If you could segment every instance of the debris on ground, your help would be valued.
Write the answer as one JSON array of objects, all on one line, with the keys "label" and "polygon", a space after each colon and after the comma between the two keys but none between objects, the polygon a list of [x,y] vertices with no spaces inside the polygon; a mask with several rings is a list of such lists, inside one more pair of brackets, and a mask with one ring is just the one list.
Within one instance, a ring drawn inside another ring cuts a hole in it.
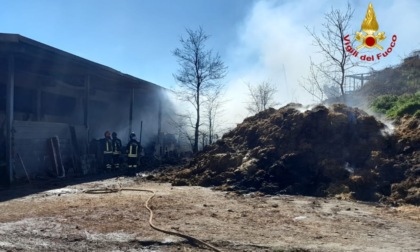
[{"label": "debris on ground", "polygon": [[[418,240],[420,229],[420,207],[406,205],[394,207],[381,204],[368,204],[361,202],[300,196],[280,195],[263,195],[259,193],[239,194],[235,192],[214,191],[203,187],[175,187],[167,183],[159,183],[144,181],[137,183],[133,177],[120,177],[89,181],[80,181],[76,184],[59,187],[70,193],[58,195],[62,191],[52,190],[31,193],[24,197],[18,197],[0,202],[0,234],[0,251],[102,251],[182,252],[190,251],[211,252],[212,250],[199,246],[181,238],[156,231],[149,226],[149,211],[143,206],[151,194],[146,192],[122,191],[117,193],[95,194],[84,193],[90,190],[102,188],[136,188],[156,191],[156,196],[148,202],[155,213],[153,221],[158,227],[183,233],[205,241],[225,252],[309,251],[325,252],[372,251],[378,252],[395,251],[418,251],[419,245]],[[35,190],[37,185],[25,185],[26,190]],[[14,194],[16,190],[10,189],[6,194]]]}]

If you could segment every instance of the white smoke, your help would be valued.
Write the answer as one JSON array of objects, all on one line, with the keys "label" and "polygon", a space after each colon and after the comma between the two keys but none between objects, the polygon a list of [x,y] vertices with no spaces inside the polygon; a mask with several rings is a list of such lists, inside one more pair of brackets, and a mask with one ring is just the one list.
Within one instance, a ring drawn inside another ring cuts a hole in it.
[{"label": "white smoke", "polygon": [[[324,19],[324,14],[333,8],[345,11],[347,3],[346,1],[313,0],[291,1],[261,0],[255,3],[237,30],[237,40],[231,48],[226,62],[229,67],[229,73],[226,110],[224,121],[228,127],[233,127],[249,115],[245,108],[248,100],[248,92],[246,83],[259,83],[267,80],[276,84],[278,88],[277,101],[282,105],[292,102],[310,104],[314,102],[311,96],[299,86],[299,81],[308,76],[310,56],[316,63],[320,58],[316,52],[317,48],[312,45],[312,39],[305,27],[321,30]],[[411,28],[420,26],[420,20],[417,13],[420,8],[420,1],[410,0],[403,1],[391,0],[384,1],[372,1],[377,17],[381,31],[385,31],[388,37],[383,43],[384,48],[388,47],[389,41],[393,34],[398,34],[397,45],[394,52],[378,64],[372,66],[376,69],[381,69],[386,66],[399,64],[404,57],[414,50],[420,48],[420,30]],[[367,9],[368,2],[362,1],[349,1],[355,11],[351,24],[351,32],[359,30]]]}]

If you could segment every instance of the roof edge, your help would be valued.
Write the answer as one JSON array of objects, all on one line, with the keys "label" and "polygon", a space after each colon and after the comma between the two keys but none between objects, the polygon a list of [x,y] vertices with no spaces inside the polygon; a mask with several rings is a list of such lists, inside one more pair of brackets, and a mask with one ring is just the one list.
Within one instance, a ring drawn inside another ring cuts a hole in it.
[{"label": "roof edge", "polygon": [[62,50],[43,43],[18,34],[6,33],[0,33],[0,42],[19,43],[29,44],[30,45],[59,54],[65,57],[69,57],[81,62],[113,73],[117,75],[137,81],[145,83],[161,89],[166,90],[166,88],[157,84],[153,83],[131,75],[121,72],[113,68],[107,66],[87,59],[68,52]]}]

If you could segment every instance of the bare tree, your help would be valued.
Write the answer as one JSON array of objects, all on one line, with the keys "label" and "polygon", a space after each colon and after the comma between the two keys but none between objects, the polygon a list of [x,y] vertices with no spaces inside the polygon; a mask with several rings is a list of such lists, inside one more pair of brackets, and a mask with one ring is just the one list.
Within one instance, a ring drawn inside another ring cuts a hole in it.
[{"label": "bare tree", "polygon": [[310,62],[310,76],[301,84],[305,89],[307,91],[319,100],[324,98],[324,94],[325,86],[329,87],[334,86],[339,88],[341,97],[345,102],[345,93],[344,89],[345,81],[345,77],[350,69],[359,65],[352,61],[352,55],[346,51],[346,47],[344,37],[348,34],[349,24],[354,11],[348,2],[345,12],[332,8],[331,11],[325,14],[325,23],[322,25],[323,29],[318,33],[313,29],[306,28],[312,37],[313,39],[313,44],[319,49],[318,53],[322,56],[322,62]]},{"label": "bare tree", "polygon": [[321,77],[321,72],[316,69],[316,65],[312,60],[312,58],[310,58],[310,68],[309,75],[303,79],[303,82],[299,82],[303,89],[309,93],[313,98],[319,102],[323,102],[325,97],[325,94],[322,82]]},{"label": "bare tree", "polygon": [[204,148],[208,143],[208,137],[207,132],[200,131],[201,141],[201,149],[205,149]]},{"label": "bare tree", "polygon": [[177,58],[180,68],[174,77],[177,81],[179,89],[177,91],[178,96],[181,100],[186,101],[194,107],[195,113],[194,136],[193,152],[196,153],[198,151],[199,131],[201,124],[200,116],[202,111],[201,106],[205,99],[203,99],[211,90],[218,89],[221,84],[219,81],[226,76],[227,69],[218,54],[213,55],[212,50],[206,50],[205,45],[208,38],[201,27],[195,31],[186,28],[187,36],[185,39],[181,37],[181,48],[177,48],[173,51],[173,55]]},{"label": "bare tree", "polygon": [[255,86],[252,86],[249,82],[247,85],[249,93],[249,96],[250,100],[246,108],[250,112],[254,114],[262,111],[271,107],[278,105],[279,103],[275,101],[274,95],[276,94],[277,90],[277,89],[274,84],[271,83],[267,81],[263,81]]},{"label": "bare tree", "polygon": [[168,121],[169,125],[175,130],[173,131],[177,133],[179,142],[188,142],[188,143],[191,147],[192,150],[194,145],[194,141],[193,137],[188,129],[192,127],[193,123],[190,118],[192,118],[190,114],[181,114],[175,113],[171,115],[168,115]]},{"label": "bare tree", "polygon": [[217,120],[216,122],[216,120],[220,112],[221,107],[223,103],[222,97],[222,90],[224,86],[222,84],[218,89],[214,89],[213,91],[208,94],[205,104],[205,108],[207,120],[207,127],[208,129],[207,134],[208,140],[208,144],[212,144],[214,141],[214,137],[216,133]]}]

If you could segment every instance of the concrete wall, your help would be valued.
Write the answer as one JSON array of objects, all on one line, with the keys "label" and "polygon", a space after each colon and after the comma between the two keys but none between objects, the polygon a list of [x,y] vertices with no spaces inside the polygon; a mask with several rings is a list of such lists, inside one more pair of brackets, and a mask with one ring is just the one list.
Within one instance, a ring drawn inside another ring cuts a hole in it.
[{"label": "concrete wall", "polygon": [[[24,121],[14,121],[14,127],[15,131],[14,138],[15,147],[14,145],[15,154],[19,153],[27,170],[31,177],[44,177],[51,173],[51,167],[52,161],[50,156],[49,139],[55,136],[59,137],[62,158],[65,168],[68,169],[72,167],[71,158],[72,154],[70,132],[69,124],[61,123],[40,122]],[[86,145],[86,132],[83,126],[75,126],[80,152],[83,152]],[[18,158],[15,159],[15,175],[17,179],[23,178],[26,176],[23,168]]]}]

